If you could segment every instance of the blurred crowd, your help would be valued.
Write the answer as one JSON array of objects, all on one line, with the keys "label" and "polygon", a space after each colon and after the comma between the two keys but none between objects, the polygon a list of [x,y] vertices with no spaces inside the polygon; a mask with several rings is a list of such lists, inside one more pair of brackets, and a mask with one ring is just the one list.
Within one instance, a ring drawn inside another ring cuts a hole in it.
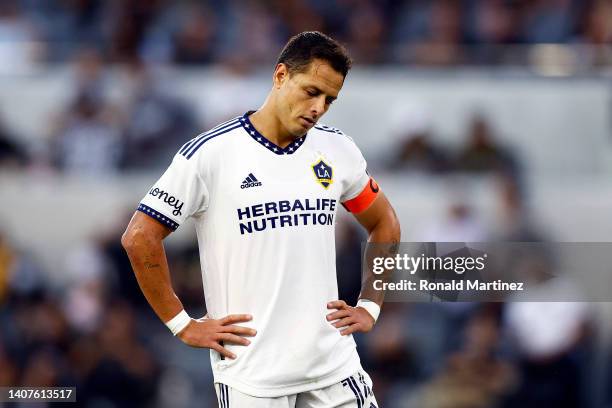
[{"label": "blurred crowd", "polygon": [[612,39],[612,2],[608,0],[386,0],[268,0],[264,1],[242,0],[173,1],[165,0],[137,1],[66,0],[49,2],[30,0],[4,0],[0,4],[0,65],[22,67],[31,59],[50,62],[67,61],[82,47],[99,49],[107,61],[120,62],[138,57],[148,61],[167,62],[192,65],[217,63],[246,66],[271,60],[289,36],[305,30],[321,30],[334,36],[348,45],[358,63],[388,63],[407,62],[419,65],[440,65],[494,63],[510,63],[519,56],[495,45],[521,45],[541,43],[609,44]]},{"label": "blurred crowd", "polygon": [[[119,240],[131,212],[117,219],[115,228],[82,241],[62,256],[61,269],[49,270],[28,247],[20,247],[0,233],[0,385],[76,386],[79,404],[90,407],[177,407],[216,406],[207,350],[190,349],[172,336],[150,309],[136,282]],[[364,366],[373,378],[378,401],[387,408],[592,407],[612,407],[612,396],[607,395],[603,406],[597,391],[612,373],[599,371],[593,361],[605,358],[612,345],[597,348],[597,313],[588,305],[580,303],[508,303],[491,304],[435,303],[387,303],[373,333],[356,336]],[[0,144],[0,165],[30,170],[43,168],[63,173],[114,174],[128,169],[153,170],[157,165],[165,166],[178,145],[191,136],[192,130],[180,118],[189,117],[180,102],[149,92],[137,92],[144,102],[125,109],[101,108],[95,86],[83,86],[59,117],[48,146],[40,151],[32,151],[7,142]],[[485,175],[494,178],[499,228],[493,230],[466,196],[450,197],[444,214],[410,226],[422,240],[435,242],[526,241],[546,241],[547,233],[533,220],[525,203],[524,167],[510,146],[501,145],[487,118],[476,114],[465,131],[464,144],[453,150],[437,144],[428,127],[413,129],[397,137],[398,144],[385,162],[390,172],[423,175],[426,179]],[[198,251],[194,239],[188,244],[166,246],[174,287],[192,317],[205,315]],[[337,258],[340,298],[354,305],[360,289],[360,254],[363,232],[353,221],[340,220],[337,229]],[[146,84],[146,69],[137,64],[133,70],[134,84]],[[131,155],[147,148],[155,159],[143,163],[141,155]]]},{"label": "blurred crowd", "polygon": [[[122,171],[150,169],[160,169],[167,166],[179,146],[201,132],[204,120],[196,116],[192,108],[183,100],[167,89],[162,81],[154,76],[150,67],[140,60],[132,60],[120,67],[120,79],[114,78],[113,86],[121,89],[113,99],[109,65],[104,64],[100,54],[96,50],[88,49],[80,52],[72,63],[69,96],[66,106],[59,105],[49,120],[49,125],[45,127],[47,133],[34,139],[20,135],[0,120],[0,167],[41,171],[56,171],[68,174],[95,175],[115,174]],[[29,140],[30,144],[23,142]]]},{"label": "blurred crowd", "polygon": [[[54,280],[32,254],[13,246],[0,234],[0,386],[76,386],[79,406],[96,407],[194,406],[214,406],[215,401],[207,350],[191,351],[170,334],[151,312],[133,276],[129,262],[119,242],[121,232],[118,228],[113,233],[86,241],[65,256],[63,270],[65,280]],[[192,316],[204,316],[203,298],[197,253],[189,248],[169,252],[175,289]]]},{"label": "blurred crowd", "polygon": [[[410,64],[426,66],[450,66],[470,64],[511,64],[519,58],[514,46],[548,43],[609,45],[612,40],[612,0],[383,0],[188,1],[0,0],[0,73],[25,70],[34,62],[70,64],[68,102],[58,105],[44,136],[34,138],[19,134],[0,118],[0,170],[101,176],[140,171],[158,175],[182,143],[224,118],[202,116],[157,76],[157,64],[217,65],[240,74],[264,62],[268,67],[289,35],[305,30],[321,29],[346,43],[358,64]],[[132,210],[116,218],[116,227],[79,243],[63,256],[61,270],[49,270],[34,253],[10,240],[10,231],[0,231],[0,385],[77,386],[77,401],[86,407],[172,407],[216,406],[207,351],[186,348],[158,321],[140,291],[119,240]],[[611,344],[597,345],[597,315],[590,304],[562,303],[459,303],[387,304],[373,333],[357,337],[364,366],[373,377],[378,400],[385,408],[612,407]],[[458,146],[441,145],[430,126],[403,123],[390,153],[375,165],[377,172],[423,175],[427,179],[486,175],[493,177],[500,224],[494,230],[465,196],[450,198],[443,216],[425,220],[416,234],[424,241],[544,241],[547,231],[534,221],[526,204],[525,164],[512,147],[501,142],[492,118],[475,111]],[[193,243],[167,246],[174,288],[192,316],[205,315],[197,246]],[[340,219],[337,234],[339,297],[354,305],[359,292],[360,254],[363,233],[354,223]],[[121,92],[113,97],[108,85],[119,77]],[[110,68],[117,70],[109,81]]]},{"label": "blurred crowd", "polygon": [[[207,350],[190,349],[174,338],[156,317],[140,291],[119,239],[131,214],[131,210],[111,221],[116,226],[98,233],[63,254],[60,270],[49,270],[28,247],[19,247],[0,232],[0,385],[76,386],[79,403],[89,407],[181,407],[216,406]],[[374,332],[356,337],[364,366],[373,378],[378,400],[383,408],[417,408],[612,407],[612,396],[600,391],[610,389],[610,344],[598,345],[598,315],[593,305],[569,302],[543,303],[387,303]],[[95,80],[77,81],[72,102],[58,114],[49,144],[39,152],[6,142],[0,150],[0,165],[30,170],[42,167],[59,172],[101,175],[135,169],[152,171],[160,164],[164,167],[178,146],[191,135],[198,122],[178,99],[152,91],[157,87],[143,64],[128,65],[135,103],[120,109],[96,105],[104,98]],[[438,144],[429,126],[404,127],[391,154],[384,162],[389,173],[421,175],[426,179],[487,176],[493,178],[499,226],[487,223],[467,196],[449,194],[445,212],[410,227],[421,240],[435,242],[546,241],[548,232],[533,219],[525,202],[526,195],[522,162],[511,147],[500,143],[488,117],[477,114],[468,123],[463,144],[454,149]],[[175,290],[192,316],[205,315],[198,249],[194,241],[166,247]],[[345,213],[337,225],[337,258],[340,298],[354,305],[360,289],[360,256],[364,233]],[[76,78],[97,78],[90,54],[79,61]],[[552,265],[535,262],[534,273],[555,274]],[[143,163],[137,152],[146,148],[155,159]]]},{"label": "blurred crowd", "polygon": [[[57,386],[76,386],[79,404],[89,407],[179,407],[216,406],[207,350],[191,349],[172,336],[151,310],[141,293],[119,240],[130,213],[114,220],[115,227],[81,242],[63,256],[62,280],[48,271],[27,248],[19,248],[5,236],[0,236],[0,385]],[[378,402],[385,408],[469,408],[612,407],[612,397],[597,393],[603,381],[610,381],[609,361],[603,361],[603,373],[596,361],[610,358],[597,347],[597,311],[594,305],[576,302],[524,303],[470,303],[466,302],[398,303],[387,302],[375,330],[369,334],[356,336],[363,364],[373,378]],[[508,212],[509,219],[501,231],[494,231],[480,221],[478,213],[460,198],[449,205],[447,215],[421,227],[423,236],[442,241],[533,240],[544,233],[528,222],[516,184],[511,177],[499,175],[499,210]],[[197,317],[205,314],[197,244],[191,243],[166,246],[174,288],[190,314]],[[339,296],[351,304],[355,303],[360,290],[360,251],[364,232],[344,214],[339,220],[337,239]],[[526,259],[521,265],[535,275],[555,274],[554,264],[536,257],[537,263]]]},{"label": "blurred crowd", "polygon": [[[95,175],[119,173],[128,170],[161,170],[182,143],[229,116],[206,117],[179,97],[158,73],[163,64],[220,66],[226,72],[240,76],[274,60],[288,36],[306,29],[320,29],[346,43],[357,64],[409,63],[413,66],[488,64],[513,64],[514,46],[524,44],[612,44],[612,0],[479,0],[451,1],[393,0],[379,1],[357,0],[226,1],[212,0],[203,2],[70,0],[51,2],[28,0],[5,0],[0,3],[0,73],[25,73],[30,56],[48,64],[58,62],[71,67],[70,96],[66,105],[59,104],[43,135],[25,135],[7,125],[0,105],[0,167],[25,168]],[[447,151],[436,145],[429,129],[422,128],[403,136],[395,157],[389,157],[389,169],[420,169],[437,174],[459,171],[480,172],[496,168],[517,174],[520,167],[508,146],[498,145],[488,117],[476,113],[461,151]],[[120,91],[112,95],[109,84],[121,77]],[[559,60],[555,67],[565,69],[570,65],[567,60]],[[555,61],[557,53],[549,49],[544,53]],[[110,81],[110,70],[120,73]],[[581,62],[589,58],[585,55],[580,55]]]},{"label": "blurred crowd", "polygon": [[[206,129],[241,113],[242,101],[226,100],[224,109],[232,112],[222,117],[207,117],[208,112],[198,110],[176,91],[168,87],[163,75],[151,65],[140,59],[132,59],[112,70],[103,60],[99,52],[93,49],[80,51],[71,63],[68,97],[65,106],[58,104],[45,127],[46,134],[30,137],[20,134],[3,122],[0,104],[0,168],[32,171],[96,176],[138,171],[160,171],[168,165],[179,146]],[[394,142],[392,149],[379,168],[394,172],[420,172],[432,175],[445,175],[458,172],[477,174],[486,173],[504,173],[519,180],[521,166],[511,147],[500,143],[490,117],[479,111],[474,112],[470,123],[463,133],[461,146],[449,148],[437,142],[438,138],[427,118],[420,118],[408,109],[399,109],[394,116],[397,132],[391,131]]]}]

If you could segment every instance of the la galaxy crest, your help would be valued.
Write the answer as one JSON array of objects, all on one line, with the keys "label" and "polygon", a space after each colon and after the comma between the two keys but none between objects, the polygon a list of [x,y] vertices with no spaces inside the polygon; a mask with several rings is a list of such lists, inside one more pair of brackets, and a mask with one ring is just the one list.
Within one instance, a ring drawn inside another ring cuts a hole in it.
[{"label": "la galaxy crest", "polygon": [[319,159],[316,163],[312,165],[312,168],[316,178],[317,182],[319,183],[326,189],[332,184],[333,180],[333,168],[322,159]]}]

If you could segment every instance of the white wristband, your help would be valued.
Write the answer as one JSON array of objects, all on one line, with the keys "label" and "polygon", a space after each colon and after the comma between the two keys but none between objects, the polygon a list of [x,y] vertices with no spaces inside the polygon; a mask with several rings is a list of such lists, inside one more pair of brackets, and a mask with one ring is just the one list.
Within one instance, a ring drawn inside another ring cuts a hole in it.
[{"label": "white wristband", "polygon": [[173,334],[175,336],[180,332],[190,323],[191,319],[185,310],[180,311],[174,318],[165,323],[170,330]]},{"label": "white wristband", "polygon": [[377,320],[381,309],[379,305],[373,301],[366,299],[359,299],[357,303],[356,307],[360,307],[364,308],[374,319],[376,323]]}]

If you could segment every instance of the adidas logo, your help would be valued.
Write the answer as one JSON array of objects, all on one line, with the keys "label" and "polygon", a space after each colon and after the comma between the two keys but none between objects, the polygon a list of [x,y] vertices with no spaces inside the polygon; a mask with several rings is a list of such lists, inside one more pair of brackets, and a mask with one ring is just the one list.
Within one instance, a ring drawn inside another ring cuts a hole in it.
[{"label": "adidas logo", "polygon": [[251,173],[249,173],[249,174],[243,181],[241,185],[241,189],[243,189],[253,187],[261,186],[263,184]]}]

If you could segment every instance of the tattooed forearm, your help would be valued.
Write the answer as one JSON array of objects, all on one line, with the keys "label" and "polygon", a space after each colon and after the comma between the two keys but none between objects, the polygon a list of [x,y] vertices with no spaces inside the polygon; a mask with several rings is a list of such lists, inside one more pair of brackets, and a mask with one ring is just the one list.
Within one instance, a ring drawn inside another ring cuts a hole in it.
[{"label": "tattooed forearm", "polygon": [[178,314],[184,308],[173,289],[164,248],[163,240],[170,232],[146,215],[136,211],[122,238],[122,244],[125,249],[133,269],[138,284],[148,302],[162,321],[166,322]]},{"label": "tattooed forearm", "polygon": [[145,268],[150,269],[157,269],[161,267],[159,263],[157,263],[145,262],[144,264]]}]

